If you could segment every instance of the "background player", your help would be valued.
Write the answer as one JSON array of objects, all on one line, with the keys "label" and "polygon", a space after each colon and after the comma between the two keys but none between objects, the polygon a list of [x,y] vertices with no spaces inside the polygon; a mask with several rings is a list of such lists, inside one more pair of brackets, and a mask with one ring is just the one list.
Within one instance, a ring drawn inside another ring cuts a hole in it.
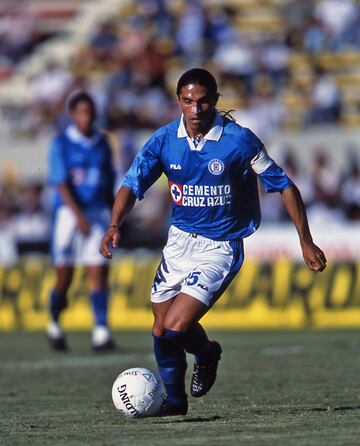
[{"label": "background player", "polygon": [[50,307],[51,321],[47,330],[48,339],[55,350],[63,350],[67,348],[63,331],[59,323],[59,316],[67,305],[67,294],[73,275],[74,265],[86,266],[95,322],[92,338],[92,345],[95,350],[108,350],[114,347],[107,325],[107,309],[108,293],[107,284],[108,268],[107,261],[97,252],[101,237],[109,222],[111,208],[113,201],[114,173],[110,148],[105,135],[94,128],[96,113],[94,101],[86,92],[77,92],[70,97],[68,104],[72,122],[64,131],[56,136],[51,143],[49,162],[49,180],[56,190],[54,200],[53,220],[52,253],[53,262],[56,268],[56,284],[50,295]]},{"label": "background player", "polygon": [[201,69],[192,69],[182,75],[177,84],[177,100],[182,112],[182,117],[157,131],[138,154],[117,195],[113,209],[111,224],[103,238],[100,249],[104,257],[111,258],[110,246],[118,246],[120,238],[120,226],[137,199],[142,199],[144,193],[159,177],[163,171],[168,177],[173,204],[172,220],[167,244],[164,249],[162,260],[155,277],[151,297],[154,316],[153,334],[154,338],[154,350],[159,370],[167,391],[167,399],[163,404],[162,415],[186,414],[188,409],[187,397],[185,391],[186,351],[195,355],[194,370],[191,387],[191,394],[196,397],[206,394],[214,383],[221,352],[219,343],[209,340],[199,321],[221,295],[239,270],[243,261],[243,239],[255,232],[261,222],[257,184],[257,175],[267,192],[280,191],[285,206],[297,230],[304,259],[309,268],[315,271],[322,271],[326,265],[326,259],[322,251],[313,243],[302,199],[298,190],[284,172],[268,155],[261,141],[249,130],[238,125],[230,119],[219,114],[215,108],[219,97],[216,80],[208,71]]}]

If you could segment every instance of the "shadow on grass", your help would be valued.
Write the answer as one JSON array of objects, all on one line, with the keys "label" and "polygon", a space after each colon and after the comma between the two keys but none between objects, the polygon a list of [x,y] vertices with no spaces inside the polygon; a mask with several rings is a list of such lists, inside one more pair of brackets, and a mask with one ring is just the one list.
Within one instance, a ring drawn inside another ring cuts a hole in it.
[{"label": "shadow on grass", "polygon": [[329,407],[331,406],[321,407],[301,408],[294,408],[290,409],[291,414],[292,413],[305,412],[322,412],[343,411],[347,411],[360,410],[360,405],[349,405],[345,406],[339,406]]},{"label": "shadow on grass", "polygon": [[221,417],[217,415],[210,417],[196,417],[180,419],[174,419],[176,420],[170,419],[163,419],[155,422],[154,424],[162,424],[183,423],[200,423],[216,421],[221,419]]},{"label": "shadow on grass", "polygon": [[360,405],[350,405],[348,406],[338,406],[334,407],[318,408],[313,408],[310,410],[315,411],[345,411],[358,410],[360,409]]}]

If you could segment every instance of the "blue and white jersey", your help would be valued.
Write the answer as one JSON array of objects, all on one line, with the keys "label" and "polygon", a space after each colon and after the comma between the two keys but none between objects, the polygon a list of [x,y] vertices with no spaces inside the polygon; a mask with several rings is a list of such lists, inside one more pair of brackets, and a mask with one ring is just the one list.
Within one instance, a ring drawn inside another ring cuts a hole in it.
[{"label": "blue and white jersey", "polygon": [[217,114],[213,126],[197,146],[188,135],[182,118],[175,121],[159,129],[143,147],[136,157],[123,182],[123,186],[130,188],[138,199],[142,199],[145,192],[160,176],[164,172],[168,178],[170,191],[173,203],[171,224],[186,232],[198,234],[214,240],[235,240],[249,236],[259,227],[261,217],[257,184],[257,174],[267,192],[283,191],[293,184],[280,167],[269,157],[263,144],[251,131],[224,117]]},{"label": "blue and white jersey", "polygon": [[[103,134],[97,132],[90,138],[85,137],[74,125],[70,125],[65,131],[55,136],[50,145],[49,162],[49,181],[51,185],[56,185],[64,183],[68,186],[75,200],[81,209],[94,209],[112,206],[115,175],[113,167],[111,151],[106,138]],[[64,203],[58,191],[55,191],[54,208],[56,209]]]}]

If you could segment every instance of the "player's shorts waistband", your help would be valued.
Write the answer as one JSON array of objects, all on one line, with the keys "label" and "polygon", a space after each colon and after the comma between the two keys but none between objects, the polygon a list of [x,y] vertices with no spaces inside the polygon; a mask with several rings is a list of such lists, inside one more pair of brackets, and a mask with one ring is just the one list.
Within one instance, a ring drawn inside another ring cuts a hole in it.
[{"label": "player's shorts waistband", "polygon": [[219,241],[211,239],[202,235],[196,233],[192,233],[184,231],[173,225],[171,225],[170,228],[170,233],[175,234],[180,234],[186,237],[187,237],[198,240],[205,240],[209,242],[220,243],[228,243],[228,241]]}]

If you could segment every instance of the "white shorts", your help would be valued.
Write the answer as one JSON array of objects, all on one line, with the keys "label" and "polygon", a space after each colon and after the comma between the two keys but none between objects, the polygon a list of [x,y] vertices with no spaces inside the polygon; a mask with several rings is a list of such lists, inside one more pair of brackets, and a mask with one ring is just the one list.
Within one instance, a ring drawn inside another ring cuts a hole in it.
[{"label": "white shorts", "polygon": [[230,241],[215,241],[202,236],[185,232],[172,225],[169,230],[168,240],[163,252],[163,256],[155,276],[151,294],[151,302],[160,303],[172,298],[182,292],[192,296],[208,306],[212,306],[225,290],[241,267],[244,258],[242,240]]},{"label": "white shorts", "polygon": [[90,231],[89,235],[83,235],[77,227],[75,215],[68,206],[62,206],[56,211],[52,237],[52,258],[54,266],[77,265],[92,266],[104,264],[108,262],[99,252],[101,239],[106,230],[110,220],[110,210],[106,208],[88,211],[84,211],[85,216],[90,225]]}]

